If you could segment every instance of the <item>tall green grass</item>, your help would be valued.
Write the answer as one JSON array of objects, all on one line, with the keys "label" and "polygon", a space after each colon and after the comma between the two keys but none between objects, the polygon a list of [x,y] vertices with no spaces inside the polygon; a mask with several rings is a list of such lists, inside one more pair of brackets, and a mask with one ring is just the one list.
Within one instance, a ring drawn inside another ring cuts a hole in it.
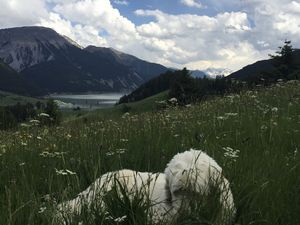
[{"label": "tall green grass", "polygon": [[[269,224],[296,225],[300,224],[300,159],[299,155],[300,143],[300,82],[290,82],[286,84],[280,84],[264,89],[245,92],[239,95],[233,95],[214,99],[184,108],[172,108],[162,111],[155,111],[140,113],[134,112],[120,116],[111,112],[95,114],[66,123],[58,127],[21,127],[16,131],[0,132],[0,225],[52,224],[51,206],[64,200],[73,198],[103,173],[123,168],[154,172],[162,172],[173,155],[191,148],[202,149],[215,159],[223,168],[225,175],[230,182],[237,208],[236,224]],[[96,220],[86,224],[108,224],[106,220]],[[196,224],[186,218],[185,222],[181,220],[177,224]],[[78,222],[90,220],[89,214],[80,218]]]}]

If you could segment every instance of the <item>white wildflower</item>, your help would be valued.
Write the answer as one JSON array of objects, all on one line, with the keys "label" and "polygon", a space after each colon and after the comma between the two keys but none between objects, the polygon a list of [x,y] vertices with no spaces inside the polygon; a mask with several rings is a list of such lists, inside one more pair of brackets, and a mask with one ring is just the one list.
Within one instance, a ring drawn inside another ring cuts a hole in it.
[{"label": "white wildflower", "polygon": [[42,140],[42,137],[38,136],[37,137],[38,140]]},{"label": "white wildflower", "polygon": [[23,162],[19,164],[19,166],[23,166],[27,163]]},{"label": "white wildflower", "polygon": [[229,112],[230,113],[225,113],[225,116],[237,116],[238,114],[239,113],[235,113]]},{"label": "white wildflower", "polygon": [[277,113],[278,112],[278,108],[276,107],[274,107],[270,110],[274,113]]},{"label": "white wildflower", "polygon": [[112,152],[106,152],[105,155],[108,156],[112,156],[116,153]]},{"label": "white wildflower", "polygon": [[239,157],[238,155],[240,151],[241,150],[236,149],[235,151],[233,148],[229,147],[223,147],[223,149],[225,152],[224,154],[225,158],[231,159],[233,161],[237,161],[235,160]]},{"label": "white wildflower", "polygon": [[122,115],[122,119],[124,119],[128,117],[129,115],[130,117],[130,113],[128,112],[127,112]]},{"label": "white wildflower", "polygon": [[267,130],[269,128],[265,125],[262,125],[260,129],[263,130]]},{"label": "white wildflower", "polygon": [[76,173],[67,169],[57,170],[55,167],[55,171],[57,175],[67,176],[68,175],[76,175]]},{"label": "white wildflower", "polygon": [[175,98],[172,98],[167,101],[171,102],[175,102],[179,101]]},{"label": "white wildflower", "polygon": [[28,122],[34,125],[39,125],[40,123],[40,121],[38,120],[31,120]]},{"label": "white wildflower", "polygon": [[47,208],[45,207],[40,207],[40,208],[38,212],[40,214],[44,212]]},{"label": "white wildflower", "polygon": [[71,175],[76,175],[76,172],[71,171],[67,169],[65,169],[66,172]]},{"label": "white wildflower", "polygon": [[117,149],[116,152],[116,154],[124,154],[126,151],[126,149]]},{"label": "white wildflower", "polygon": [[125,214],[124,216],[120,217],[114,219],[115,222],[120,223],[124,221],[127,217]]},{"label": "white wildflower", "polygon": [[31,127],[31,125],[25,123],[21,123],[20,126],[23,127]]},{"label": "white wildflower", "polygon": [[41,113],[37,116],[42,117],[48,117],[49,119],[50,115],[46,113]]}]

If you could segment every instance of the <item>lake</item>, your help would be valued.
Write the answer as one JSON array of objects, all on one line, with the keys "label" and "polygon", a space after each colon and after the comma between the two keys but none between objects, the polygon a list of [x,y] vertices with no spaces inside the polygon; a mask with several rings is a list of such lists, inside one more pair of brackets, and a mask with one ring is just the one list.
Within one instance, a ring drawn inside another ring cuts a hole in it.
[{"label": "lake", "polygon": [[103,93],[101,94],[52,94],[48,97],[56,100],[56,101],[60,108],[65,109],[70,109],[79,107],[82,109],[90,110],[95,109],[111,107],[125,94],[123,93]]}]

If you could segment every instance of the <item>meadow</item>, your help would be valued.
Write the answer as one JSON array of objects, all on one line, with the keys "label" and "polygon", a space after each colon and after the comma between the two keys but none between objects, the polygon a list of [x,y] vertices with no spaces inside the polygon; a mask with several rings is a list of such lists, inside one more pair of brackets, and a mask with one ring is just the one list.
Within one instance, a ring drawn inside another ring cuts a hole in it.
[{"label": "meadow", "polygon": [[[15,225],[52,224],[51,208],[57,203],[74,197],[105,172],[125,168],[142,171],[163,172],[166,165],[174,154],[193,148],[205,151],[223,167],[224,173],[230,182],[237,210],[236,224],[245,225],[255,224],[268,225],[300,225],[300,217],[300,81],[290,81],[286,83],[279,83],[267,88],[262,88],[237,94],[214,98],[195,104],[184,107],[170,107],[164,110],[146,109],[145,102],[133,105],[129,113],[123,113],[121,106],[114,109],[92,112],[64,122],[56,127],[23,126],[11,131],[0,131],[0,225]],[[109,219],[91,220],[90,215],[82,215],[75,224],[144,224],[142,219],[133,221],[115,219],[127,214],[116,204],[111,210]],[[213,224],[209,221],[201,222],[193,222],[186,218],[182,218],[176,224]],[[141,210],[136,209],[139,214],[143,217]]]}]

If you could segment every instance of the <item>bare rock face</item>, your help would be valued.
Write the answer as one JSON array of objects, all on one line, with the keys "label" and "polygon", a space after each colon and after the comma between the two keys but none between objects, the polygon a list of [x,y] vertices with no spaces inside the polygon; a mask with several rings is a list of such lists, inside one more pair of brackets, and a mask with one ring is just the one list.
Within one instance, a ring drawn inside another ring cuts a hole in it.
[{"label": "bare rock face", "polygon": [[20,28],[16,28],[4,29],[0,30],[0,58],[13,69],[19,72],[25,69],[40,63],[47,61],[53,60],[55,56],[55,50],[63,50],[68,46],[72,46],[71,42],[66,39],[54,31],[48,28],[40,27],[22,27]]}]

